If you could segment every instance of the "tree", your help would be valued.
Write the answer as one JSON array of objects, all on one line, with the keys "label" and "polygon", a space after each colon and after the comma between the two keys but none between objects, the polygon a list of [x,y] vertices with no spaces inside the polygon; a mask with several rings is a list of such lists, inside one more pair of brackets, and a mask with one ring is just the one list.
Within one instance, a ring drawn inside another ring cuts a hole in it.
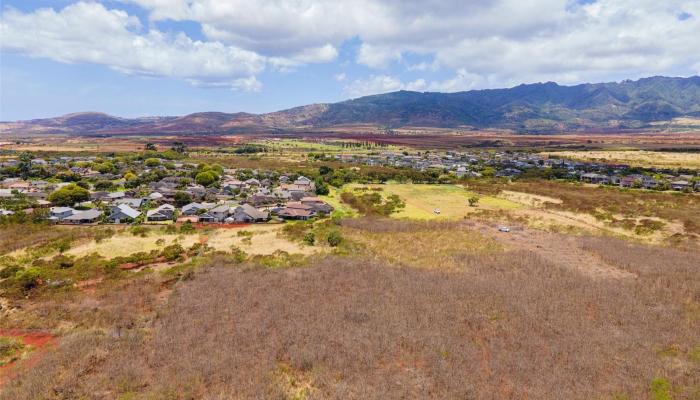
[{"label": "tree", "polygon": [[124,179],[127,181],[131,181],[138,178],[137,177],[134,173],[130,171],[124,174]]},{"label": "tree", "polygon": [[215,172],[211,171],[206,171],[198,173],[195,177],[195,182],[203,186],[211,186],[219,181],[219,176]]},{"label": "tree", "polygon": [[181,207],[188,204],[192,202],[192,198],[191,197],[188,193],[179,191],[175,193],[174,198],[175,202],[178,207]]},{"label": "tree", "polygon": [[315,191],[317,195],[328,195],[329,193],[329,187],[320,177],[316,179],[315,184]]},{"label": "tree", "polygon": [[479,197],[475,195],[470,197],[469,197],[468,201],[470,206],[473,207],[474,207],[478,204],[479,198]]},{"label": "tree", "polygon": [[146,143],[145,148],[145,150],[152,151],[157,151],[157,148],[155,144],[153,143]]},{"label": "tree", "polygon": [[90,198],[89,191],[74,184],[69,184],[54,191],[48,197],[49,201],[58,206],[72,206],[76,203],[86,201]]},{"label": "tree", "polygon": [[174,142],[172,145],[171,150],[172,150],[180,154],[182,154],[186,152],[187,148],[185,144],[181,142]]},{"label": "tree", "polygon": [[18,167],[20,172],[20,176],[24,179],[28,179],[31,169],[31,161],[33,157],[31,153],[27,152],[20,153]]}]

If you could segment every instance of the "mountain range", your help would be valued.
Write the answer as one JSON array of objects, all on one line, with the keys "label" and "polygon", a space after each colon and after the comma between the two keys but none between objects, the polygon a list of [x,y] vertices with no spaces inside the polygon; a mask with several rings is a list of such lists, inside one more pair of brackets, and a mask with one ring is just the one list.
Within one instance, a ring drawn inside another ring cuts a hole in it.
[{"label": "mountain range", "polygon": [[313,104],[265,114],[204,112],[175,117],[120,118],[102,113],[86,112],[65,115],[60,117],[0,123],[0,134],[45,133],[61,133],[91,135],[142,134],[226,134],[250,131],[263,132],[345,128],[355,125],[371,125],[382,129],[408,127],[454,128],[462,130],[502,129],[520,133],[582,132],[591,131],[642,129],[660,121],[668,121],[682,117],[700,118],[700,77],[679,78],[658,76],[631,81],[563,86],[553,82],[520,85],[512,88],[479,90],[449,93],[400,91],[363,97],[331,104]]}]

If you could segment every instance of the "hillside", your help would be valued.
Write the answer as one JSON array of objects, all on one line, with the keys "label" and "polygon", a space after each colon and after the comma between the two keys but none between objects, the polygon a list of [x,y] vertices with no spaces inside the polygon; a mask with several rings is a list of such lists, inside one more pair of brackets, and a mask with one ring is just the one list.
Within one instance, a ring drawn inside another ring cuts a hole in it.
[{"label": "hillside", "polygon": [[180,117],[120,118],[100,113],[77,113],[55,118],[0,123],[0,133],[149,134],[220,134],[256,130],[286,130],[316,128],[330,128],[341,125],[365,124],[394,127],[410,126],[477,129],[492,128],[508,129],[518,132],[543,133],[562,131],[611,130],[635,129],[650,127],[652,123],[683,117],[700,117],[700,76],[685,78],[654,77],[616,83],[583,84],[574,86],[563,86],[552,82],[520,85],[512,88],[467,91],[454,93],[418,92],[402,91],[363,97],[331,104],[314,104],[266,114],[203,112]]}]

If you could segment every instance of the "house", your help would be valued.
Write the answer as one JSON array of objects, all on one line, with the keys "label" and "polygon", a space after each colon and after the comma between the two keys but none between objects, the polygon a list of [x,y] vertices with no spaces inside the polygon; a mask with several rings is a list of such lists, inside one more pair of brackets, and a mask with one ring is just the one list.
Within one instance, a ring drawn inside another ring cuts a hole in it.
[{"label": "house", "polygon": [[130,206],[132,208],[137,209],[141,208],[144,204],[145,200],[141,198],[122,198],[114,201],[114,205],[126,204]]},{"label": "house", "polygon": [[200,203],[194,202],[186,205],[182,207],[181,212],[184,215],[196,215],[204,211],[206,211],[214,207],[214,203]]},{"label": "house", "polygon": [[303,176],[299,176],[294,182],[293,185],[295,185],[306,191],[314,191],[315,189],[315,184],[308,178]]},{"label": "house", "polygon": [[147,211],[146,216],[146,221],[165,221],[172,220],[175,212],[175,207],[169,204],[164,204],[154,209]]},{"label": "house", "polygon": [[580,176],[581,181],[596,184],[606,184],[610,183],[610,178],[606,175],[594,173],[585,173]]},{"label": "house", "polygon": [[214,216],[209,213],[205,213],[198,216],[198,222],[203,223],[209,223],[220,222]]},{"label": "house", "polygon": [[88,210],[82,211],[77,211],[73,214],[63,219],[61,222],[69,224],[91,224],[99,222],[102,215],[102,211],[95,209]]},{"label": "house", "polygon": [[670,186],[672,190],[674,190],[681,191],[691,187],[689,182],[685,180],[678,180],[670,183]]},{"label": "house", "polygon": [[318,197],[303,197],[300,201],[301,204],[305,206],[310,206],[312,211],[316,213],[330,214],[334,209],[332,206],[326,203]]},{"label": "house", "polygon": [[50,210],[50,216],[49,218],[53,220],[62,220],[67,217],[74,214],[77,211],[72,208],[68,207],[51,207]]},{"label": "house", "polygon": [[157,202],[162,200],[164,197],[164,195],[158,192],[153,192],[148,195],[148,200],[155,201]]},{"label": "house", "polygon": [[132,221],[142,214],[131,207],[127,204],[120,204],[112,207],[110,217],[109,215],[109,220],[114,223],[123,223]]},{"label": "house", "polygon": [[227,204],[222,204],[210,209],[207,213],[213,217],[217,222],[223,222],[226,218],[230,216],[231,212],[231,206]]},{"label": "house", "polygon": [[307,220],[317,215],[311,206],[300,204],[302,203],[290,203],[285,207],[278,211],[278,216],[284,219],[303,220]]},{"label": "house", "polygon": [[122,199],[126,196],[124,192],[114,192],[108,194],[108,199],[113,201],[117,200]]},{"label": "house", "polygon": [[233,216],[233,220],[236,222],[263,222],[269,220],[269,212],[261,211],[250,205],[246,204],[242,204],[234,209]]},{"label": "house", "polygon": [[111,200],[109,196],[109,193],[104,191],[98,191],[90,194],[90,199],[94,201],[107,201]]},{"label": "house", "polygon": [[254,206],[254,207],[258,207],[266,205],[273,205],[278,203],[280,199],[278,197],[269,195],[256,194],[251,196],[246,199],[246,202]]}]

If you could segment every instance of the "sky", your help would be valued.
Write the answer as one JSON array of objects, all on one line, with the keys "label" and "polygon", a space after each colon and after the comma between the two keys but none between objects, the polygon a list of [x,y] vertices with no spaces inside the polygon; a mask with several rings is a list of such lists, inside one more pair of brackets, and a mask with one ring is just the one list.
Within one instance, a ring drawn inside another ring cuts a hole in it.
[{"label": "sky", "polygon": [[114,0],[110,1],[40,0],[2,0],[0,23],[0,120],[6,121],[56,116],[79,111],[98,111],[124,117],[156,115],[182,115],[198,111],[247,112],[262,113],[313,103],[334,102],[356,97],[399,90],[451,92],[476,89],[509,87],[524,83],[553,81],[562,84],[617,81],[656,75],[677,76],[700,75],[700,0],[219,0]]}]

